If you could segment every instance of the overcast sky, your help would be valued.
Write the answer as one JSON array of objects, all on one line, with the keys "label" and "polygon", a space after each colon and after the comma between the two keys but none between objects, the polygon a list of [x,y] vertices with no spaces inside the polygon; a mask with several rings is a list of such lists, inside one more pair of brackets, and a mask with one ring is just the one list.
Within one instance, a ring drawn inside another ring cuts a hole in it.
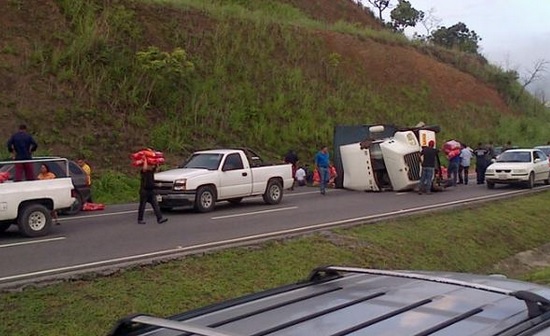
[{"label": "overcast sky", "polygon": [[[433,15],[441,20],[440,26],[449,27],[459,22],[464,22],[470,30],[474,30],[482,39],[480,43],[480,52],[493,64],[499,65],[506,69],[514,69],[524,76],[532,72],[535,62],[542,60],[550,61],[550,0],[408,0],[415,9],[427,12],[431,9],[434,9]],[[550,63],[547,67],[548,72],[543,74],[544,78],[528,87],[533,92],[544,89],[546,100],[550,100]],[[418,31],[425,34],[425,30],[419,27]],[[391,2],[394,6],[398,0],[392,0]],[[412,32],[409,27],[408,34]],[[389,10],[385,14],[389,15]]]}]

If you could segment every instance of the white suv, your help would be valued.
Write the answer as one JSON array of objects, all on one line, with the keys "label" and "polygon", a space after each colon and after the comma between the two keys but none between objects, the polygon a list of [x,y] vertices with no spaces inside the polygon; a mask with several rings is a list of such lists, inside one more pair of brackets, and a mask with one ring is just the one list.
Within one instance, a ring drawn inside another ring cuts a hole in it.
[{"label": "white suv", "polygon": [[510,149],[499,155],[495,162],[489,165],[486,171],[485,176],[488,188],[493,189],[496,183],[505,184],[514,184],[521,183],[527,185],[530,189],[538,182],[550,183],[550,166],[548,157],[539,149]]}]

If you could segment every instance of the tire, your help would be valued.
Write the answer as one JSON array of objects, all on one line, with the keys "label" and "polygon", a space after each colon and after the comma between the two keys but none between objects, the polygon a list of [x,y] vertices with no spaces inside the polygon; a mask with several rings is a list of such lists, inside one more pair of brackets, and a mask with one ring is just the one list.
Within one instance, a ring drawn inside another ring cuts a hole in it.
[{"label": "tire", "polygon": [[263,195],[263,199],[265,203],[273,205],[276,204],[280,203],[283,197],[283,189],[280,181],[276,180],[270,180],[268,183],[265,193]]},{"label": "tire", "polygon": [[244,197],[239,197],[237,198],[233,198],[226,200],[230,203],[234,205],[240,204],[242,202],[243,198]]},{"label": "tire", "polygon": [[199,188],[196,195],[195,204],[195,210],[202,213],[210,212],[214,209],[216,200],[216,193],[213,187],[209,186],[204,186]]},{"label": "tire", "polygon": [[0,233],[2,233],[6,231],[13,223],[13,221],[9,221],[5,220],[7,221],[0,221]]},{"label": "tire", "polygon": [[535,184],[535,179],[534,174],[532,171],[529,175],[529,179],[527,183],[527,187],[530,189],[532,189],[533,188]]},{"label": "tire", "polygon": [[543,181],[545,185],[549,185],[550,183],[550,172],[548,178]]},{"label": "tire", "polygon": [[173,209],[173,207],[165,206],[159,206],[160,210],[163,212],[171,212]]},{"label": "tire", "polygon": [[19,231],[24,235],[28,237],[35,237],[44,236],[48,234],[51,228],[52,224],[51,211],[44,206],[40,204],[30,204],[21,208],[17,223],[19,227]]},{"label": "tire", "polygon": [[62,211],[62,214],[67,215],[75,215],[79,213],[82,209],[84,204],[81,194],[77,192],[75,196],[75,200],[71,206],[71,207]]},{"label": "tire", "polygon": [[494,189],[495,187],[495,183],[491,182],[487,182],[487,188],[490,189]]}]

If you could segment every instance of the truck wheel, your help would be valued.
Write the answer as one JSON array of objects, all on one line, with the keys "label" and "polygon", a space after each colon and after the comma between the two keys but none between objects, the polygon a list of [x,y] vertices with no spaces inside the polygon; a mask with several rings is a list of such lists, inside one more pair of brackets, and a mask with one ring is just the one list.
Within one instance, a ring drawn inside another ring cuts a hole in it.
[{"label": "truck wheel", "polygon": [[213,188],[209,186],[204,186],[199,188],[196,195],[195,204],[195,209],[199,212],[203,213],[212,211],[214,209],[216,198],[216,194]]},{"label": "truck wheel", "polygon": [[40,204],[30,204],[23,207],[19,216],[17,223],[19,227],[19,231],[24,235],[28,237],[35,237],[47,235],[49,232],[52,224],[51,211],[44,206]]},{"label": "truck wheel", "polygon": [[82,209],[83,205],[83,200],[81,195],[77,192],[75,196],[75,200],[71,206],[71,207],[62,211],[63,214],[68,215],[75,215],[79,213]]},{"label": "truck wheel", "polygon": [[534,173],[532,171],[529,176],[529,179],[527,183],[527,187],[530,189],[532,189],[534,187],[535,183]]},{"label": "truck wheel", "polygon": [[235,205],[241,203],[241,201],[244,199],[241,197],[237,197],[239,198],[233,198],[226,200],[230,203]]},{"label": "truck wheel", "polygon": [[0,233],[2,233],[6,231],[13,223],[12,221],[7,221],[8,220],[4,221],[0,221]]},{"label": "truck wheel", "polygon": [[277,204],[281,202],[283,195],[283,189],[280,181],[274,180],[270,180],[272,181],[269,181],[265,192],[263,195],[263,199],[265,203],[270,204]]}]

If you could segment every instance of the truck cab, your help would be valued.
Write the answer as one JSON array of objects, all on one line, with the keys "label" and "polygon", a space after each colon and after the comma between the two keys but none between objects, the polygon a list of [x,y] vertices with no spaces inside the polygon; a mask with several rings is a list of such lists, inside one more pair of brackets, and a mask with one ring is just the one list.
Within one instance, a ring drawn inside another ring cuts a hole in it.
[{"label": "truck cab", "polygon": [[382,191],[387,190],[402,191],[415,189],[420,179],[421,171],[421,161],[420,154],[422,147],[426,145],[429,140],[435,140],[435,130],[418,128],[397,130],[391,137],[378,137],[377,134],[384,134],[384,126],[373,126],[369,129],[371,136],[363,141],[340,146],[343,170],[343,186],[348,189],[366,191]]}]

